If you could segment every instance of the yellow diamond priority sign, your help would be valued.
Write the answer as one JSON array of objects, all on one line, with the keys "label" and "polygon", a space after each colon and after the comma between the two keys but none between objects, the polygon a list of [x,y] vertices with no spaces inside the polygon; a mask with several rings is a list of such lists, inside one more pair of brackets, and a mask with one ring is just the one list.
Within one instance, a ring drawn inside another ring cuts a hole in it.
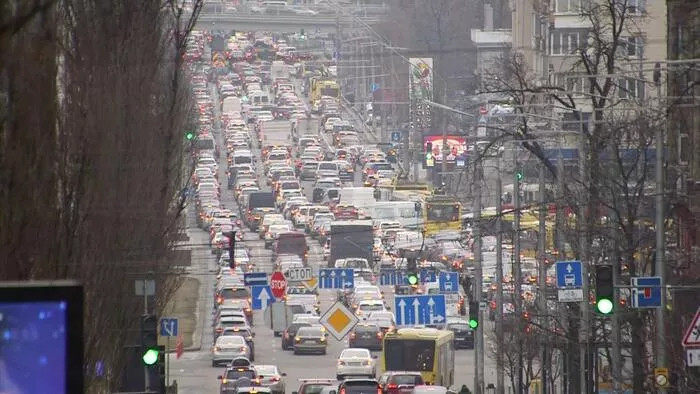
[{"label": "yellow diamond priority sign", "polygon": [[343,339],[352,329],[357,324],[359,320],[351,311],[340,302],[337,302],[329,308],[320,319],[320,323],[339,341]]},{"label": "yellow diamond priority sign", "polygon": [[318,287],[318,280],[315,276],[310,279],[302,282],[303,286],[309,290],[310,291],[315,291]]}]

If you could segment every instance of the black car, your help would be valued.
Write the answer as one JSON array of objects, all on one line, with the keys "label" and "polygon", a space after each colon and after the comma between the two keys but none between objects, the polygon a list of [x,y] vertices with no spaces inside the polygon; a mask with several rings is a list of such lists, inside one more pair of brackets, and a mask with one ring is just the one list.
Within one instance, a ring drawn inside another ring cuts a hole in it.
[{"label": "black car", "polygon": [[383,330],[376,324],[370,324],[365,323],[361,324],[357,324],[351,332],[349,339],[349,348],[364,348],[370,350],[382,350]]},{"label": "black car", "polygon": [[445,327],[446,330],[451,330],[454,334],[454,342],[455,348],[461,348],[474,349],[474,333],[470,326],[469,326],[467,322],[459,321],[457,322],[448,322]]},{"label": "black car", "polygon": [[294,339],[296,335],[299,328],[304,327],[309,327],[312,325],[309,323],[291,323],[285,330],[282,335],[281,346],[283,350],[289,350],[293,349],[294,345]]}]

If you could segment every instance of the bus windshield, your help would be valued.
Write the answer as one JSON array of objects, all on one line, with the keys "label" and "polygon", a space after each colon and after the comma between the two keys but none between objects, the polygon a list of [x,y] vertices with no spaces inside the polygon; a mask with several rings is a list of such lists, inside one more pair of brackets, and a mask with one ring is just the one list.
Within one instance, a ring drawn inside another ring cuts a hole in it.
[{"label": "bus windshield", "polygon": [[427,204],[426,209],[428,221],[452,221],[459,220],[459,206],[451,204]]},{"label": "bus windshield", "polygon": [[321,96],[338,97],[338,88],[332,87],[325,87],[320,89]]},{"label": "bus windshield", "polygon": [[385,368],[388,371],[432,371],[434,366],[435,340],[421,340],[417,339],[413,340],[404,339],[402,340],[386,340],[384,344]]}]

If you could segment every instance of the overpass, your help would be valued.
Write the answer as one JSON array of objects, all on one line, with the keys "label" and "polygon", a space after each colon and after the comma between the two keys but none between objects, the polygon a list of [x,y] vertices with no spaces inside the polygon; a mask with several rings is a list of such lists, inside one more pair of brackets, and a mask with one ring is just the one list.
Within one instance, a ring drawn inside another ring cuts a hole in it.
[{"label": "overpass", "polygon": [[[307,31],[318,31],[322,33],[336,33],[338,21],[344,31],[352,29],[354,19],[346,16],[343,16],[338,19],[334,17],[322,16],[306,16],[296,15],[292,16],[282,15],[266,15],[233,13],[223,14],[200,14],[195,27],[202,30],[242,30],[246,31],[255,30],[284,33],[292,32],[296,32],[303,28]],[[379,18],[372,18],[362,17],[361,20],[370,25],[379,21]]]}]

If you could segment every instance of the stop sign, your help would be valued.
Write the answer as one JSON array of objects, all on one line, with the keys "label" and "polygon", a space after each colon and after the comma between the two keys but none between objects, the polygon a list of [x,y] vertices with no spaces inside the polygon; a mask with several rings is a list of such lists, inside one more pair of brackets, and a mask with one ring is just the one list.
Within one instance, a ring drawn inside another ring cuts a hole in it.
[{"label": "stop sign", "polygon": [[285,294],[287,283],[286,279],[282,272],[276,271],[271,275],[270,282],[270,287],[273,295],[278,299],[282,298]]}]

